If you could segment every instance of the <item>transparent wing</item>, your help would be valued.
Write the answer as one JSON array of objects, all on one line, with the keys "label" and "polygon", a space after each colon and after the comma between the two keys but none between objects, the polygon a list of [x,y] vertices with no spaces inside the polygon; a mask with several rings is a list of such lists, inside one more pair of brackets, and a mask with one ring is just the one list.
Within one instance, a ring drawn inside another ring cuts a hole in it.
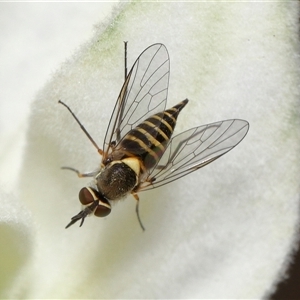
[{"label": "transparent wing", "polygon": [[212,162],[232,149],[238,144],[240,143],[247,133],[249,128],[249,124],[247,121],[236,119],[232,119],[213,123],[193,128],[179,134],[172,138],[165,152],[158,163],[156,167],[140,186],[139,191],[149,190],[163,185],[180,178]]},{"label": "transparent wing", "polygon": [[112,149],[112,146],[116,145],[122,138],[127,133],[145,119],[150,116],[165,109],[168,91],[170,62],[167,48],[162,44],[153,44],[142,52],[135,62],[126,79],[121,90],[112,114],[107,130],[103,146],[104,154],[104,159]]}]

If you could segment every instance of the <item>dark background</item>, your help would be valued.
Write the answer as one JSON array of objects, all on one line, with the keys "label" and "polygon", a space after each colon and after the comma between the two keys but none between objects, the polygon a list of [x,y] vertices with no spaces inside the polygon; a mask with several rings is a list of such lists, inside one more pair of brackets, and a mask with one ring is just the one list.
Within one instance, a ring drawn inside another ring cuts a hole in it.
[{"label": "dark background", "polygon": [[293,262],[290,266],[287,272],[287,274],[288,278],[280,283],[277,288],[276,292],[269,298],[272,300],[300,300],[300,256],[299,243],[298,245],[298,249],[294,256]]}]

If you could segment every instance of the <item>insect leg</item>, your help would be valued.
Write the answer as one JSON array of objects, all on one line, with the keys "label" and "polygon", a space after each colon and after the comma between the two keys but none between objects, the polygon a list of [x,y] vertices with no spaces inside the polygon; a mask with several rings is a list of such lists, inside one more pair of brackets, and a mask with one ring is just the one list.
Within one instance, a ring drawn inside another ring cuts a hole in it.
[{"label": "insect leg", "polygon": [[87,136],[92,143],[96,148],[97,149],[99,154],[102,155],[103,155],[103,150],[100,149],[94,140],[90,135],[85,128],[81,123],[76,116],[72,111],[70,108],[70,107],[60,100],[57,102],[65,106],[69,111],[72,115],[73,117],[79,125],[80,127]]},{"label": "insect leg", "polygon": [[94,177],[97,173],[98,175],[99,170],[91,172],[82,173],[76,169],[75,169],[71,167],[61,167],[61,169],[68,170],[75,172],[79,178],[86,177]]},{"label": "insect leg", "polygon": [[124,80],[126,80],[127,74],[127,43],[129,42],[125,41],[124,42],[124,76],[125,74]]},{"label": "insect leg", "polygon": [[136,203],[136,212],[138,220],[139,223],[143,231],[145,231],[145,228],[142,223],[140,218],[139,211],[139,198],[137,194],[136,193],[132,193],[133,197],[135,198],[137,202]]},{"label": "insect leg", "polygon": [[[118,123],[115,130],[117,130],[115,132],[117,141],[119,141],[121,140],[120,131],[120,126],[122,122],[123,118],[124,108],[123,102],[127,93],[127,86],[130,79],[130,75],[128,75],[127,70],[127,41],[124,41],[124,77],[125,75],[124,82],[124,86],[123,84],[124,90],[122,87],[121,93],[118,99],[118,107],[120,110],[118,118]],[[116,141],[111,142],[114,143],[116,143]]]}]

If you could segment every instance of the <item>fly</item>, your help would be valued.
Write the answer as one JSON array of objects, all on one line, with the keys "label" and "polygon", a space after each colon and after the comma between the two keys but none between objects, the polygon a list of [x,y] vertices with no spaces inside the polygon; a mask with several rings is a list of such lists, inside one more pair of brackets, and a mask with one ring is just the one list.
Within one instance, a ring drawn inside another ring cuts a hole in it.
[{"label": "fly", "polygon": [[68,106],[59,99],[59,103],[66,107],[102,157],[101,164],[95,172],[82,173],[71,167],[62,167],[76,172],[79,177],[93,177],[93,180],[88,187],[83,187],[79,193],[79,199],[83,207],[81,211],[73,217],[66,228],[81,220],[80,227],[87,216],[93,214],[99,217],[104,217],[111,213],[111,202],[119,200],[130,194],[135,198],[137,218],[142,229],[145,230],[139,215],[139,192],[153,189],[169,183],[205,166],[223,155],[240,143],[247,133],[250,125],[246,120],[233,119],[216,122],[192,128],[172,137],[178,117],[181,111],[188,103],[188,99],[183,100],[173,107],[166,109],[170,70],[170,61],[168,52],[164,44],[154,44],[145,49],[139,56],[127,75],[127,43],[125,43],[125,80],[117,100],[109,122],[102,149],[100,148]]}]

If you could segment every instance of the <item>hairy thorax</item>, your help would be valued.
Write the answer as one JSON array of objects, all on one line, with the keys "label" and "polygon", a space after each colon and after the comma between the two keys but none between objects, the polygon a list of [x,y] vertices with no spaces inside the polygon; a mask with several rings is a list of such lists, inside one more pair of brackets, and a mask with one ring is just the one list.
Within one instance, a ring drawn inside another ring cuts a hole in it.
[{"label": "hairy thorax", "polygon": [[105,168],[96,176],[97,186],[99,190],[107,199],[112,200],[117,200],[123,197],[131,191],[132,191],[137,183],[137,175],[135,171],[125,163],[122,161],[116,161],[118,162],[113,162],[105,166]]}]

